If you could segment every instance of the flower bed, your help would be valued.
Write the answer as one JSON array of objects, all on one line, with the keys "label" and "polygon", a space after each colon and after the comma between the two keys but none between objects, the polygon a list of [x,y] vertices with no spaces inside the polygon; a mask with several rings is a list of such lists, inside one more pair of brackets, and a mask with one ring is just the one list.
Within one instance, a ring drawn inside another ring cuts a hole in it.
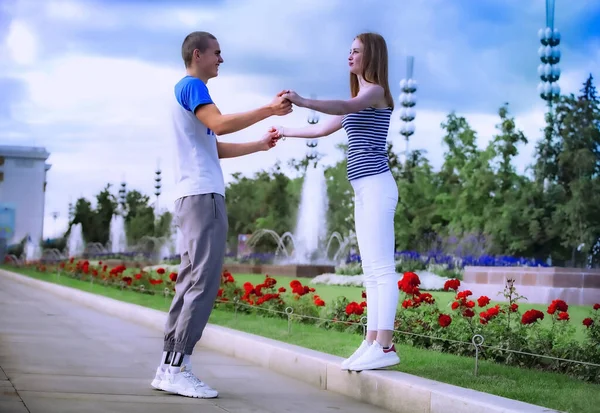
[{"label": "flower bed", "polygon": [[[480,357],[500,363],[562,372],[590,382],[600,383],[600,367],[590,364],[600,364],[600,302],[591,307],[589,317],[583,320],[587,337],[582,342],[574,339],[574,325],[570,321],[568,304],[561,300],[552,301],[545,312],[530,310],[520,313],[519,304],[524,298],[518,294],[512,282],[507,284],[504,293],[507,302],[492,306],[487,296],[475,298],[470,290],[460,291],[460,279],[447,280],[443,290],[456,292],[454,301],[444,308],[440,308],[431,294],[419,291],[420,280],[417,274],[406,271],[397,286],[403,293],[396,317],[395,340],[415,346],[454,354],[472,356],[475,352],[471,340],[476,335],[482,335],[485,340],[479,352]],[[276,279],[266,276],[263,282],[255,285],[249,282],[239,285],[230,273],[224,272],[215,307],[232,311],[251,312],[273,317],[290,318],[298,322],[315,324],[323,328],[358,333],[364,332],[361,320],[368,312],[364,291],[360,302],[350,301],[345,297],[340,297],[326,304],[313,288],[293,279],[287,286],[278,286]],[[148,294],[173,295],[178,274],[160,267],[150,272],[138,269],[129,270],[122,265],[111,268],[101,262],[96,265],[71,259],[57,264],[34,264],[35,270]],[[546,327],[539,322],[547,316],[552,319]],[[576,360],[588,364],[574,363],[565,360]],[[546,356],[554,358],[535,357],[530,354]]]}]

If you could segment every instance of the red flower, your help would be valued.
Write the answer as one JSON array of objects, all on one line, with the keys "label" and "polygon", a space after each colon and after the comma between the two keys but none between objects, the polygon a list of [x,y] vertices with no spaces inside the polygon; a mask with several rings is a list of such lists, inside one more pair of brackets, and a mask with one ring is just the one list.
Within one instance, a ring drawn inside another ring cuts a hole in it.
[{"label": "red flower", "polygon": [[265,279],[264,283],[263,283],[266,288],[269,288],[275,286],[277,282],[274,278],[272,278],[267,275],[265,278]]},{"label": "red flower", "polygon": [[512,312],[516,312],[518,309],[518,304],[514,303],[510,305],[509,310]]},{"label": "red flower", "polygon": [[496,306],[489,308],[487,311],[488,314],[493,317],[498,315],[500,311],[500,309],[499,305],[496,305]]},{"label": "red flower", "polygon": [[537,320],[541,320],[544,318],[544,314],[540,311],[535,309],[531,309],[531,310],[526,311],[523,315],[521,320],[522,324],[532,324],[536,322]]},{"label": "red flower", "polygon": [[454,301],[451,306],[452,310],[455,310],[460,307],[460,303],[456,301]]},{"label": "red flower", "polygon": [[562,312],[566,312],[568,310],[568,306],[565,301],[558,299],[552,301],[547,310],[548,314],[549,314],[553,315],[556,311],[557,310]]},{"label": "red flower", "polygon": [[366,291],[362,291],[361,297],[364,299],[365,299],[367,298],[366,293]]},{"label": "red flower", "polygon": [[411,295],[419,293],[418,287],[420,284],[420,280],[417,274],[413,272],[405,272],[402,279],[398,281],[398,288],[407,294]]},{"label": "red flower", "polygon": [[325,302],[317,295],[314,295],[313,299],[314,305],[318,307],[325,306]]},{"label": "red flower", "polygon": [[217,298],[218,297],[222,297],[223,293],[223,289],[222,288],[218,290]]},{"label": "red flower", "polygon": [[172,282],[176,282],[178,274],[173,272],[169,274],[169,278]]},{"label": "red flower", "polygon": [[475,313],[474,312],[471,308],[467,308],[463,313],[464,316],[470,318],[474,317]]},{"label": "red flower", "polygon": [[444,328],[449,326],[451,324],[452,320],[450,316],[445,314],[441,314],[438,319],[438,322],[440,326]]},{"label": "red flower", "polygon": [[500,310],[500,309],[499,305],[495,305],[497,306],[491,307],[485,311],[480,313],[480,320],[481,324],[486,324],[493,318],[499,314]]},{"label": "red flower", "polygon": [[345,311],[348,316],[352,315],[353,314],[357,315],[361,315],[364,313],[364,309],[356,302],[350,302],[346,307]]},{"label": "red flower", "polygon": [[222,275],[223,281],[224,284],[228,283],[232,283],[234,282],[234,278],[232,276],[228,271],[224,271]]},{"label": "red flower", "polygon": [[456,295],[456,299],[459,300],[466,300],[467,297],[473,294],[472,293],[470,290],[465,290],[460,292]]},{"label": "red flower", "polygon": [[490,302],[490,298],[486,296],[480,296],[477,300],[479,307],[483,307],[487,306]]},{"label": "red flower", "polygon": [[600,303],[596,303],[593,305],[593,309],[595,310],[599,310],[600,308]]},{"label": "red flower", "polygon": [[451,289],[457,291],[460,285],[460,280],[456,279],[450,279],[445,282],[444,287],[443,287],[445,291],[447,291]]},{"label": "red flower", "polygon": [[136,274],[134,275],[136,276],[134,276],[136,280],[140,280],[142,278],[142,274],[138,273]]},{"label": "red flower", "polygon": [[285,287],[281,287],[278,289],[279,293],[284,293],[286,292],[286,288]]},{"label": "red flower", "polygon": [[588,328],[593,325],[594,321],[590,318],[585,318],[583,321],[583,325],[584,325]]},{"label": "red flower", "polygon": [[558,316],[558,319],[562,321],[568,321],[569,319],[569,314],[566,312],[560,312]]},{"label": "red flower", "polygon": [[162,268],[158,268],[157,271],[158,274],[161,275],[165,274],[165,269],[161,267]]},{"label": "red flower", "polygon": [[435,299],[433,297],[430,293],[421,293],[419,297],[420,301],[430,304],[431,304],[435,303]]},{"label": "red flower", "polygon": [[406,309],[412,307],[413,304],[411,300],[409,299],[405,300],[404,300],[402,304],[402,307]]}]

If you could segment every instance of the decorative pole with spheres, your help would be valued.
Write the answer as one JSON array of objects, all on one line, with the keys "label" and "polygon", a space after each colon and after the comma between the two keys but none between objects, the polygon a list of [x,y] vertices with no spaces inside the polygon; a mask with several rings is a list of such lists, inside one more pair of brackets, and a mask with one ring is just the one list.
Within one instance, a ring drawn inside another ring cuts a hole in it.
[{"label": "decorative pole with spheres", "polygon": [[541,44],[538,54],[542,63],[538,67],[538,71],[541,81],[538,86],[538,92],[541,98],[546,101],[550,108],[553,101],[557,100],[560,95],[560,88],[557,82],[560,76],[560,70],[558,63],[560,62],[561,54],[559,47],[561,37],[559,32],[554,26],[554,8],[555,4],[554,0],[546,0],[546,27],[539,30],[538,34]]},{"label": "decorative pole with spheres", "polygon": [[408,159],[409,153],[409,140],[415,131],[415,126],[413,122],[416,116],[416,112],[414,108],[416,104],[416,100],[415,93],[417,89],[417,82],[412,78],[414,67],[414,56],[407,56],[407,77],[401,80],[400,83],[401,93],[399,98],[401,106],[400,113],[400,118],[402,122],[400,129],[400,134],[406,139],[406,159]]},{"label": "decorative pole with spheres", "polygon": [[[310,139],[305,143],[309,149],[307,157],[309,161],[317,159],[317,153],[316,148],[318,145],[318,139]],[[311,110],[307,118],[307,122],[311,125],[316,125],[319,121],[319,115],[315,110]],[[316,95],[312,94],[310,99],[316,99]],[[316,161],[315,164],[316,166]]]},{"label": "decorative pole with spheres", "polygon": [[121,187],[119,190],[119,199],[121,207],[121,210],[124,216],[125,213],[126,203],[126,184],[124,176],[123,179],[120,185]]},{"label": "decorative pole with spheres", "polygon": [[154,193],[156,197],[156,213],[158,213],[159,209],[159,197],[161,193],[161,179],[162,181],[161,175],[162,173],[160,167],[159,162],[157,162],[157,168],[155,172],[155,179],[154,177],[155,183],[155,193]]}]

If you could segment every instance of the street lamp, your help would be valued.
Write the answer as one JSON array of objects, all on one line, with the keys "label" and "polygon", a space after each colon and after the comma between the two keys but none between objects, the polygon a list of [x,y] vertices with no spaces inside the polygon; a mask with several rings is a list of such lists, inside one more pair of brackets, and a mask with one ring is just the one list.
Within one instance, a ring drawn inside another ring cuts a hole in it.
[{"label": "street lamp", "polygon": [[400,134],[406,139],[406,159],[408,159],[409,149],[409,138],[415,133],[415,126],[413,122],[416,116],[416,112],[414,108],[416,104],[416,98],[414,94],[417,89],[417,82],[412,78],[414,67],[414,56],[407,56],[407,78],[400,80],[400,87],[402,92],[399,97],[401,106],[400,113],[400,118],[402,122],[400,129]]},{"label": "street lamp", "polygon": [[553,101],[557,100],[560,95],[560,88],[557,82],[560,77],[560,70],[558,63],[560,62],[561,54],[559,47],[561,36],[559,32],[554,26],[554,18],[555,0],[546,0],[546,27],[539,30],[538,35],[541,45],[538,50],[538,54],[542,63],[538,67],[538,74],[541,80],[537,88],[539,96],[551,107]]}]

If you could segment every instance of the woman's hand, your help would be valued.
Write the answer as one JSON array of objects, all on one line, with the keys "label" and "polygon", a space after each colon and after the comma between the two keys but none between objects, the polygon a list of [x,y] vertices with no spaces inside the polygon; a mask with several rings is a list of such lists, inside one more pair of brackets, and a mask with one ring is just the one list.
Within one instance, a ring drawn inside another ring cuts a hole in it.
[{"label": "woman's hand", "polygon": [[297,106],[301,107],[305,107],[305,99],[292,90],[288,90],[285,94],[282,95],[282,98],[288,99],[291,102]]}]

